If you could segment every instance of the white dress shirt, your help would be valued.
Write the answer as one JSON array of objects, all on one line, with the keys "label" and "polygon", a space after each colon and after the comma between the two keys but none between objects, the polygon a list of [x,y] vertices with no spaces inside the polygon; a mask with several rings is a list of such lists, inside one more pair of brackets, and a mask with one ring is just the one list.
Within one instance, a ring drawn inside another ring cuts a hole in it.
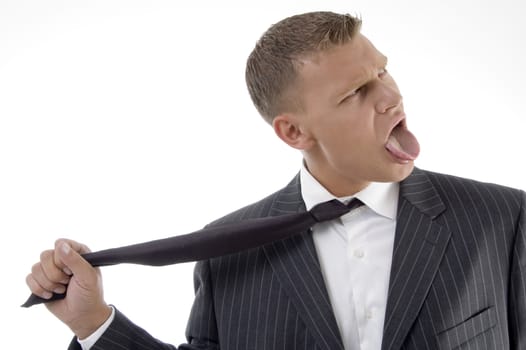
[{"label": "white dress shirt", "polygon": [[[356,209],[336,220],[317,224],[313,228],[313,237],[319,260],[331,303],[344,345],[345,350],[380,350],[381,347],[394,240],[399,187],[398,183],[371,183],[368,187],[352,196],[338,199],[345,203],[353,197],[360,199],[365,205]],[[301,191],[307,210],[320,203],[337,197],[329,193],[303,166],[300,173]]]}]

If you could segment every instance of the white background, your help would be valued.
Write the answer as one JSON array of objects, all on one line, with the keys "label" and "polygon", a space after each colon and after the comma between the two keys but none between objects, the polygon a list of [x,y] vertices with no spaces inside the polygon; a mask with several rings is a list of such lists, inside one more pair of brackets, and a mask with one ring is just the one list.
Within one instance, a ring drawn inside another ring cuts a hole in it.
[{"label": "white background", "polygon": [[[280,188],[297,172],[301,159],[299,154],[283,145],[255,112],[244,86],[244,63],[255,42],[270,24],[295,13],[323,9],[362,15],[364,34],[391,59],[389,68],[403,92],[410,127],[422,144],[418,167],[526,189],[526,172],[524,164],[526,81],[526,26],[523,0],[433,1],[412,0],[394,1],[305,1],[267,0],[243,5],[209,0],[188,2],[170,1],[30,1],[0,0],[0,203],[2,348],[53,349],[65,348],[72,334],[42,306],[24,310],[18,306],[29,296],[24,279],[41,250],[49,248],[59,236],[83,241],[95,250],[196,230],[215,218]],[[177,344],[184,342],[184,331],[193,296],[192,263],[164,268],[139,267],[128,265],[104,268],[107,301],[114,304],[139,324],[163,340]]]}]

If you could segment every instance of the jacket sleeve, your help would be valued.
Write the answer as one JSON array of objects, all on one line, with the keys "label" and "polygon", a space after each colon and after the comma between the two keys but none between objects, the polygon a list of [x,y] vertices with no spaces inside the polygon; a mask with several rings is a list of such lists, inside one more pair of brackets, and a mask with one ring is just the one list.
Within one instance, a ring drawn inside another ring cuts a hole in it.
[{"label": "jacket sleeve", "polygon": [[516,234],[515,238],[510,279],[509,306],[509,321],[510,341],[511,349],[526,349],[526,193],[522,192],[520,210],[516,228]]},{"label": "jacket sleeve", "polygon": [[[117,309],[115,311],[115,317],[112,323],[90,350],[198,350],[215,350],[219,349],[216,324],[215,320],[210,280],[210,272],[208,262],[197,262],[194,273],[195,292],[196,294],[186,332],[188,343],[182,344],[177,348],[172,345],[164,343],[152,336],[142,328],[136,325]],[[75,337],[69,345],[68,350],[82,350]]]}]

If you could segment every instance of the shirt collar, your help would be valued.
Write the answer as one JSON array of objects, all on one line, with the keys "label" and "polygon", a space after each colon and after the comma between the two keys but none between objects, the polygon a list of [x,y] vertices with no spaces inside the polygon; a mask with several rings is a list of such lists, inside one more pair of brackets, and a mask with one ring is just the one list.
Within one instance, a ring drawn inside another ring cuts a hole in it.
[{"label": "shirt collar", "polygon": [[379,215],[386,217],[392,220],[396,220],[399,188],[399,183],[387,183],[373,182],[361,191],[351,196],[338,198],[331,193],[316,180],[308,171],[303,163],[300,172],[301,193],[308,211],[314,206],[319,203],[334,199],[338,199],[344,203],[351,198],[358,198],[368,207]]}]

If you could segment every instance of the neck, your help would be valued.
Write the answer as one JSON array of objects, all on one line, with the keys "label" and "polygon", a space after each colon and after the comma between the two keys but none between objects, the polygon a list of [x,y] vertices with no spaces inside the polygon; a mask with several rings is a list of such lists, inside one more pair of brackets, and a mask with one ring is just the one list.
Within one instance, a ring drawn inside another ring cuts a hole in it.
[{"label": "neck", "polygon": [[332,194],[337,197],[342,197],[351,196],[365,189],[370,183],[366,181],[359,181],[333,171],[326,171],[331,168],[328,166],[317,166],[316,163],[310,162],[305,157],[305,166],[311,175],[324,187]]}]

